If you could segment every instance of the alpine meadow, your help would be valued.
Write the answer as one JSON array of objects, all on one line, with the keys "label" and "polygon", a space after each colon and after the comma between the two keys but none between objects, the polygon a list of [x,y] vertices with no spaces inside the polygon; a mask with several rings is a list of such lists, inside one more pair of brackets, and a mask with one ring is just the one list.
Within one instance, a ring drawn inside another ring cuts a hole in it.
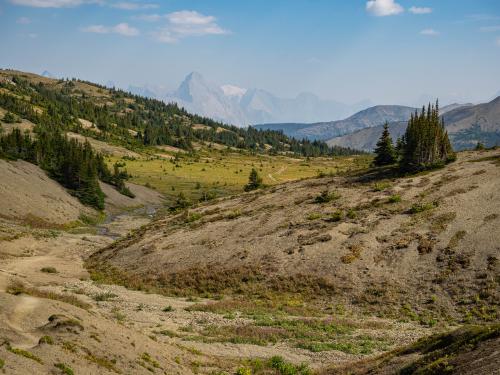
[{"label": "alpine meadow", "polygon": [[500,375],[500,85],[500,3],[496,0],[225,1],[0,0],[0,239],[0,374],[30,374],[382,375],[439,374]]}]

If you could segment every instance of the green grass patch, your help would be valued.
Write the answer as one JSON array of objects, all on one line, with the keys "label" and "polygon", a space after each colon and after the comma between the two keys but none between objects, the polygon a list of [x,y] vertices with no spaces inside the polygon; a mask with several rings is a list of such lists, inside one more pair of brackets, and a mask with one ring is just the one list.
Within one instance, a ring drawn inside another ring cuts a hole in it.
[{"label": "green grass patch", "polygon": [[313,212],[314,213],[309,213],[306,217],[307,220],[312,220],[310,221],[319,219],[323,216],[322,215],[321,213]]},{"label": "green grass patch", "polygon": [[402,200],[400,195],[398,194],[393,194],[395,195],[391,195],[388,199],[388,202],[391,203],[398,203],[402,201],[400,200]]},{"label": "green grass patch", "polygon": [[391,184],[387,182],[378,182],[373,185],[373,190],[377,192],[383,191],[391,187]]},{"label": "green grass patch", "polygon": [[53,365],[60,370],[62,374],[69,375],[74,375],[74,371],[67,365],[63,363],[57,363]]},{"label": "green grass patch", "polygon": [[274,356],[266,360],[256,359],[245,360],[240,368],[237,369],[236,374],[239,375],[265,375],[269,374],[284,375],[312,375],[312,371],[310,370],[308,365],[304,363],[296,365],[286,361],[280,356]]},{"label": "green grass patch", "polygon": [[412,214],[416,214],[434,209],[435,208],[438,206],[437,202],[429,202],[425,203],[421,202],[422,203],[416,203],[412,205],[409,211]]},{"label": "green grass patch", "polygon": [[43,364],[43,363],[42,359],[38,357],[34,354],[28,351],[22,349],[16,348],[14,348],[9,345],[7,346],[7,350],[14,354],[18,355],[37,362],[41,364]]},{"label": "green grass patch", "polygon": [[45,335],[41,337],[39,341],[39,344],[45,343],[46,344],[53,345],[54,343],[54,341],[52,337],[47,335]]},{"label": "green grass patch", "polygon": [[96,301],[108,301],[114,299],[119,296],[111,292],[107,291],[105,292],[99,293],[93,296],[93,299]]},{"label": "green grass patch", "polygon": [[[155,155],[133,160],[127,160],[116,157],[105,159],[110,167],[116,162],[123,162],[128,173],[132,175],[131,182],[143,185],[148,185],[174,201],[178,192],[183,192],[189,200],[194,202],[203,200],[207,193],[219,197],[241,193],[248,182],[248,176],[254,167],[262,177],[264,185],[270,186],[289,181],[315,177],[319,174],[317,170],[328,171],[328,175],[342,174],[343,172],[367,168],[371,161],[372,157],[367,155],[329,158],[325,157],[311,158],[284,156],[257,155],[246,152],[237,152],[226,150],[202,149],[193,154],[176,154],[162,150],[157,150],[158,154],[168,154],[177,157],[171,160]],[[156,150],[152,147],[150,151]]]},{"label": "green grass patch", "polygon": [[41,298],[45,298],[59,301],[71,304],[75,306],[79,307],[83,309],[88,309],[92,306],[78,299],[76,296],[67,294],[61,294],[51,291],[43,290],[28,286],[18,281],[13,281],[7,288],[7,292],[14,295],[25,294]]},{"label": "green grass patch", "polygon": [[333,191],[334,192],[327,191],[329,190],[324,190],[315,198],[314,202],[317,203],[321,204],[330,202],[338,199],[342,196],[337,192]]}]

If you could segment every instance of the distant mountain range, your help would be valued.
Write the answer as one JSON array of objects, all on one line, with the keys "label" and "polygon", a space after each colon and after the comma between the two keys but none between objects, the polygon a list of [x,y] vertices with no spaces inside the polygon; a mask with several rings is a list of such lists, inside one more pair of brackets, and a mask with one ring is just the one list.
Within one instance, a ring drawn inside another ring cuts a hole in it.
[{"label": "distant mountain range", "polygon": [[[280,98],[264,90],[256,88],[247,89],[232,85],[218,85],[207,80],[199,73],[191,72],[175,91],[169,91],[162,87],[153,86],[129,87],[129,91],[140,95],[177,103],[188,111],[227,123],[242,126],[251,125],[259,129],[281,130],[287,135],[298,139],[323,140],[330,144],[369,151],[373,150],[382,130],[383,124],[388,121],[389,129],[394,140],[404,134],[408,120],[416,108],[402,105],[380,105],[369,107],[370,102],[361,102],[354,105],[348,105],[334,101],[321,99],[311,93],[303,93],[294,98]],[[458,150],[473,147],[479,140],[489,146],[500,144],[500,96],[490,102],[476,105],[455,103],[440,108],[454,147]]]},{"label": "distant mountain range", "polygon": [[[451,142],[456,150],[461,150],[474,147],[479,141],[483,143],[488,147],[496,145],[500,145],[500,96],[490,102],[476,105],[468,104],[453,104],[442,108],[441,113],[444,119],[446,128],[449,134]],[[332,138],[326,142],[333,147],[335,145],[354,148],[369,151],[373,150],[383,130],[383,125],[382,123],[377,126],[369,127],[338,137]],[[394,141],[406,131],[407,121],[389,122],[389,130]]]},{"label": "distant mountain range", "polygon": [[128,90],[135,94],[159,99],[169,102],[175,102],[184,107],[188,111],[230,124],[244,126],[262,123],[297,121],[301,122],[328,121],[344,118],[370,105],[369,101],[360,102],[353,105],[349,105],[331,100],[324,100],[311,93],[302,93],[294,98],[280,98],[264,90],[256,88],[247,89],[232,85],[219,85],[206,80],[200,73],[191,72],[175,91],[168,91],[161,87],[147,86],[129,86]]},{"label": "distant mountain range", "polygon": [[294,123],[290,124],[286,123],[278,124],[262,124],[254,126],[259,129],[281,130],[287,135],[300,139],[305,138],[309,139],[326,140],[362,129],[368,128],[382,124],[386,121],[390,122],[407,121],[416,108],[394,105],[381,105],[365,109],[343,120],[305,124]]}]

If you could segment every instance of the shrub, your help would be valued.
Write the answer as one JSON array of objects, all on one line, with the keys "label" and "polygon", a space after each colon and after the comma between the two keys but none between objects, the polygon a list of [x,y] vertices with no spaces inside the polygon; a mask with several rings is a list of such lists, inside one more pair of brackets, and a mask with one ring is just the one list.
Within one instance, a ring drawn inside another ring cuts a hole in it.
[{"label": "shrub", "polygon": [[170,208],[171,211],[177,211],[188,208],[190,205],[191,207],[191,203],[189,200],[185,195],[183,192],[180,192],[176,199],[174,203]]},{"label": "shrub", "polygon": [[337,211],[331,214],[326,218],[323,220],[330,222],[337,222],[341,220],[342,220],[343,216],[343,211],[341,210],[337,210]]},{"label": "shrub", "polygon": [[390,196],[388,200],[389,203],[397,203],[401,202],[401,196],[399,194],[395,194],[391,196]]},{"label": "shrub", "polygon": [[217,196],[216,192],[214,191],[204,191],[201,193],[201,197],[199,199],[200,202],[203,202],[212,200],[216,198]]},{"label": "shrub", "polygon": [[327,203],[329,202],[340,198],[340,195],[336,192],[330,192],[327,190],[323,190],[320,195],[315,198],[315,203],[319,203],[319,204],[323,203]]},{"label": "shrub", "polygon": [[6,112],[3,118],[3,122],[8,123],[17,123],[21,122],[19,118],[19,117],[14,114],[10,112]]},{"label": "shrub", "polygon": [[186,223],[191,223],[196,221],[202,218],[202,216],[201,214],[197,212],[194,212],[188,215],[187,216],[185,220]]},{"label": "shrub", "polygon": [[55,274],[56,272],[57,274],[57,271],[55,267],[42,267],[40,271],[42,272]]},{"label": "shrub", "polygon": [[321,218],[322,215],[319,213],[314,212],[309,214],[308,214],[306,218],[308,219],[306,220],[315,220]]},{"label": "shrub", "polygon": [[411,214],[415,214],[430,210],[436,208],[438,204],[435,202],[430,202],[426,203],[416,203],[411,206],[410,211]]},{"label": "shrub", "polygon": [[163,312],[170,312],[174,311],[174,308],[170,305],[167,306],[162,309]]},{"label": "shrub", "polygon": [[100,293],[97,294],[93,296],[93,299],[96,301],[107,301],[113,299],[117,297],[117,295],[111,292],[107,291],[106,292]]},{"label": "shrub", "polygon": [[63,363],[58,363],[54,364],[55,367],[61,370],[62,373],[68,375],[74,375],[74,371],[68,366]]},{"label": "shrub", "polygon": [[37,362],[41,364],[43,364],[43,361],[38,357],[32,353],[22,349],[14,348],[9,345],[7,348],[7,350],[14,354],[19,355]]},{"label": "shrub", "polygon": [[227,214],[226,218],[231,220],[234,219],[239,218],[237,217],[241,216],[241,212],[238,208],[237,210],[232,211]]},{"label": "shrub", "polygon": [[349,219],[356,219],[357,217],[357,212],[353,209],[349,209],[346,215]]},{"label": "shrub", "polygon": [[252,373],[251,369],[244,367],[240,368],[239,368],[236,373],[238,375],[252,375]]},{"label": "shrub", "polygon": [[476,145],[475,150],[478,151],[485,150],[485,145],[481,142],[479,141]]},{"label": "shrub", "polygon": [[270,358],[269,363],[270,367],[276,369],[280,375],[310,375],[311,373],[307,365],[303,364],[296,366],[294,364],[286,362],[282,357],[278,356],[273,356],[275,357]]},{"label": "shrub", "polygon": [[383,191],[391,186],[388,182],[378,182],[373,185],[373,190],[377,192]]},{"label": "shrub", "polygon": [[39,344],[45,343],[46,344],[53,345],[54,343],[54,341],[52,337],[47,335],[43,336],[42,336],[39,341]]}]

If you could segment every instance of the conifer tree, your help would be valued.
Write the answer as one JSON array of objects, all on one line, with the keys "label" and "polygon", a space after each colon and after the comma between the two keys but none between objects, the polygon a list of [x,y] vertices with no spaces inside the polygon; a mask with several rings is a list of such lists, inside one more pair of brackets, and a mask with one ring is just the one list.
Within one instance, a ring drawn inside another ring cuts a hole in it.
[{"label": "conifer tree", "polygon": [[245,186],[244,190],[248,192],[249,191],[255,190],[261,187],[262,185],[262,179],[255,168],[252,168],[251,172],[249,176],[249,181],[247,185]]},{"label": "conifer tree", "polygon": [[453,150],[444,126],[444,121],[439,119],[439,106],[437,101],[435,106],[423,107],[420,115],[417,111],[411,115],[404,137],[403,151],[400,166],[404,171],[415,171],[432,168],[442,165],[451,161],[455,160],[455,154]]},{"label": "conifer tree", "polygon": [[376,156],[374,160],[373,164],[377,166],[388,165],[392,164],[396,162],[396,153],[393,144],[392,138],[389,132],[388,127],[387,121],[384,125],[384,129],[382,134],[376,146],[375,152]]}]

